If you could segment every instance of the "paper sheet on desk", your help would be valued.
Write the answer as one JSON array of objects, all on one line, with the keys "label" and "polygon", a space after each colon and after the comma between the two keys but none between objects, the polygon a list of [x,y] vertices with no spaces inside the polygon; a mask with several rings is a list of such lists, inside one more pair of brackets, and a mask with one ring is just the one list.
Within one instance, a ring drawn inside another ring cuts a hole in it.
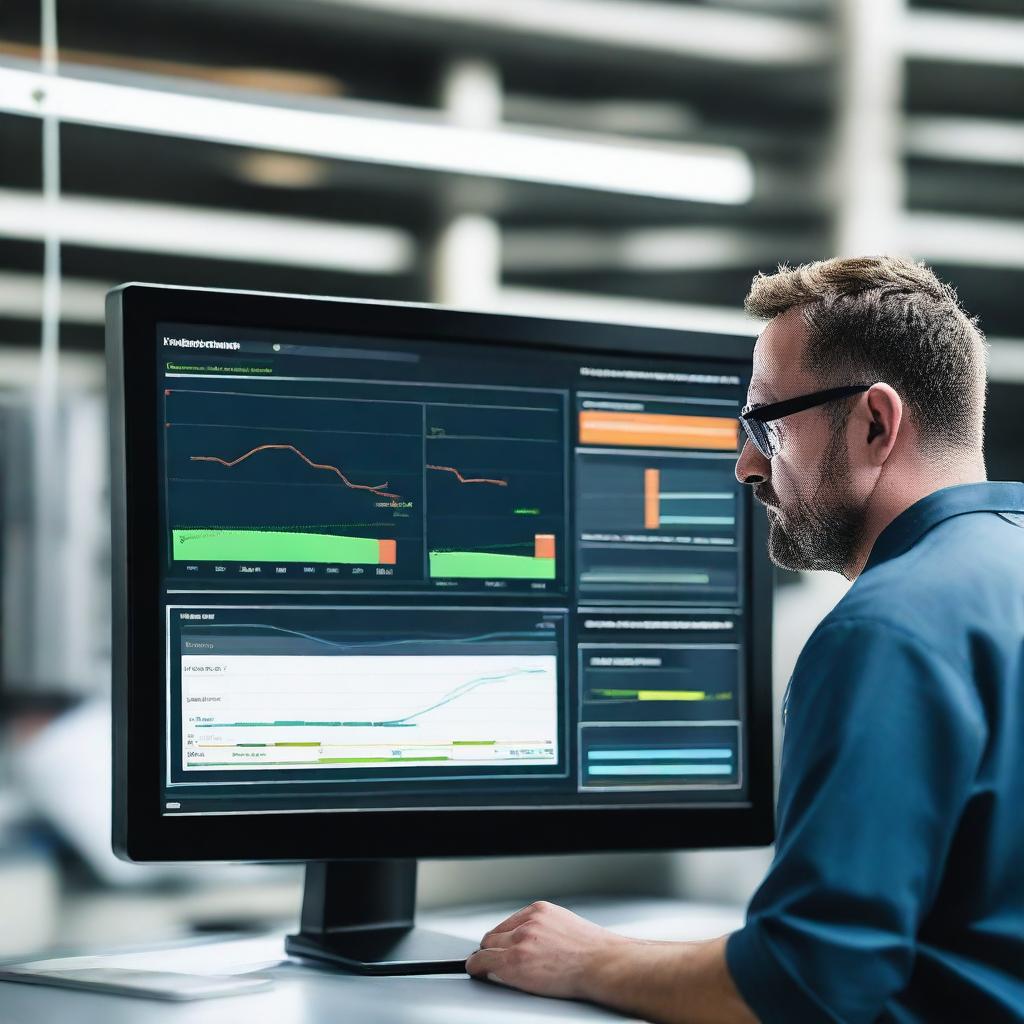
[{"label": "paper sheet on desk", "polygon": [[91,968],[116,968],[207,975],[246,974],[277,965],[285,959],[283,944],[284,932],[272,935],[185,945],[161,949],[94,956],[82,956],[48,959],[19,964],[20,968],[57,971]]}]

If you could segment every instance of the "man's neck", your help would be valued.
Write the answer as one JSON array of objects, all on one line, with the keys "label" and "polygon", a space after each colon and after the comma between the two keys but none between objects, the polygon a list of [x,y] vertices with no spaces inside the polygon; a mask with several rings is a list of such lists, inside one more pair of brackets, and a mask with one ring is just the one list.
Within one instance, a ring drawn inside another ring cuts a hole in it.
[{"label": "man's neck", "polygon": [[913,476],[892,471],[887,479],[881,479],[871,497],[863,533],[854,556],[843,573],[848,580],[855,581],[865,567],[875,543],[880,535],[900,514],[923,498],[943,488],[960,484],[983,482],[987,477],[983,460],[979,458],[952,468],[946,468],[939,474],[920,474]]}]

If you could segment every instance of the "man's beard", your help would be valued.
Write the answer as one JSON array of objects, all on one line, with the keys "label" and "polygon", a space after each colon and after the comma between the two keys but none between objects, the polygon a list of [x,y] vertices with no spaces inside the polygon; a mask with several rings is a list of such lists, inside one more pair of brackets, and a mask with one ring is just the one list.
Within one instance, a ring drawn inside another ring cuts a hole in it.
[{"label": "man's beard", "polygon": [[849,503],[849,462],[842,431],[837,429],[823,457],[818,485],[810,499],[799,498],[786,510],[784,520],[779,512],[779,500],[769,482],[757,488],[757,497],[768,506],[769,530],[768,552],[772,561],[780,567],[793,570],[826,570],[843,574],[851,563],[863,532],[864,510]]}]

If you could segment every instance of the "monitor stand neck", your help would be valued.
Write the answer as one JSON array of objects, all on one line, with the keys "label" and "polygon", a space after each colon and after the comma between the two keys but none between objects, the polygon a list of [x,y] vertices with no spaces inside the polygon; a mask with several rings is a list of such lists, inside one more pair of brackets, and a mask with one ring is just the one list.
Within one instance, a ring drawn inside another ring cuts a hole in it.
[{"label": "monitor stand neck", "polygon": [[342,969],[359,973],[391,975],[464,972],[464,961],[476,947],[476,942],[414,927],[417,862],[411,859],[311,862],[306,865],[305,884],[299,933],[286,936],[285,949],[289,954],[321,961]]}]

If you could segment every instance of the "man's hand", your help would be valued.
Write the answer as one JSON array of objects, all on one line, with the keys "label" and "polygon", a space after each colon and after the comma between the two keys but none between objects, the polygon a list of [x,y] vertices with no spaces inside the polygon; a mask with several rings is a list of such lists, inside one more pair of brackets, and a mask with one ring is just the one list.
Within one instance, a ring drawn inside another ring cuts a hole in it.
[{"label": "man's hand", "polygon": [[554,904],[538,901],[506,919],[483,937],[480,949],[469,958],[466,966],[469,974],[515,987],[534,994],[567,998],[594,999],[592,980],[596,970],[612,949],[633,941],[608,931]]},{"label": "man's hand", "polygon": [[466,968],[470,975],[508,985],[538,995],[587,1000],[665,1024],[758,1024],[733,983],[725,963],[725,937],[704,942],[652,942],[635,940],[610,932],[550,903],[537,902],[511,916],[482,937],[481,948],[467,959]]}]

